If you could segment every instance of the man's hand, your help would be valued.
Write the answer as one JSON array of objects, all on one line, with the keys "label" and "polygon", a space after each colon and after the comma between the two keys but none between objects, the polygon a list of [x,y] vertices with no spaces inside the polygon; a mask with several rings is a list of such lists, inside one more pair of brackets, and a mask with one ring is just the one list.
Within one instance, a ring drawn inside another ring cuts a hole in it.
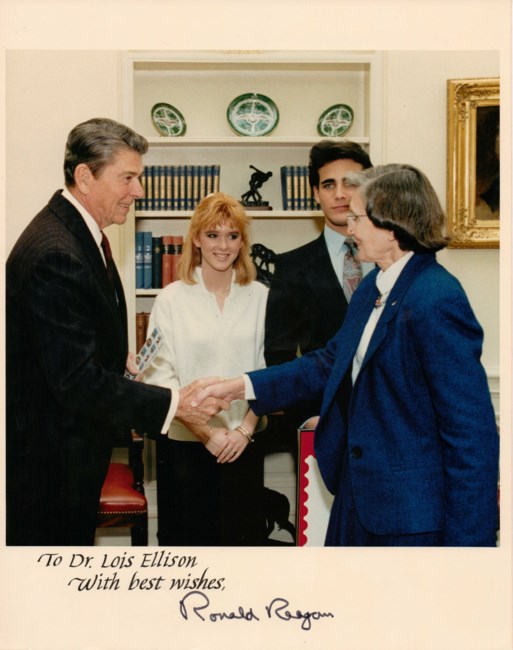
[{"label": "man's hand", "polygon": [[234,400],[241,400],[245,399],[245,386],[243,377],[241,376],[236,378],[223,380],[216,378],[207,378],[200,380],[203,384],[196,387],[191,399],[191,407],[202,408],[205,401],[214,398],[230,403]]},{"label": "man's hand", "polygon": [[142,375],[139,373],[139,369],[135,361],[136,356],[133,352],[129,352],[127,357],[126,364],[126,368],[130,374],[135,376],[135,381],[140,381]]},{"label": "man's hand", "polygon": [[197,404],[192,404],[192,396],[205,387],[222,380],[216,377],[199,379],[180,389],[178,407],[175,416],[175,418],[185,423],[204,425],[216,414],[221,410],[229,409],[230,401],[213,396],[211,397],[206,395],[202,402]]}]

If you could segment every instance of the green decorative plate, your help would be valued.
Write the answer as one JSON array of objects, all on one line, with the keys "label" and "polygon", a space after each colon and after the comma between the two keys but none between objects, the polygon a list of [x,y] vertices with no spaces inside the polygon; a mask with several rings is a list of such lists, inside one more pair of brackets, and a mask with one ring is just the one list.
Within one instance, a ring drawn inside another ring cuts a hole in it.
[{"label": "green decorative plate", "polygon": [[169,104],[160,102],[154,105],[151,110],[151,118],[154,126],[161,136],[183,136],[186,131],[186,123],[182,114],[174,107]]},{"label": "green decorative plate", "polygon": [[352,125],[354,116],[353,111],[350,106],[343,104],[337,104],[325,110],[319,118],[317,125],[318,134],[325,136],[335,137],[343,135],[350,127]]},{"label": "green decorative plate", "polygon": [[231,128],[239,135],[248,136],[262,136],[271,133],[275,128],[279,121],[279,112],[275,103],[269,98],[263,95],[256,93],[248,93],[236,97],[229,105],[227,111],[227,118]]}]

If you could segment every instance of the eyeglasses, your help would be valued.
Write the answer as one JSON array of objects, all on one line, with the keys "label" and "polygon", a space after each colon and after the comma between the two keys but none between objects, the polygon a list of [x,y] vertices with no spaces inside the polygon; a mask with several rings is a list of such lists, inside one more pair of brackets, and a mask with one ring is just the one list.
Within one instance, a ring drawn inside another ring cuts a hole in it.
[{"label": "eyeglasses", "polygon": [[346,216],[348,224],[355,226],[359,218],[369,217],[365,214],[354,214],[350,212],[349,211]]}]

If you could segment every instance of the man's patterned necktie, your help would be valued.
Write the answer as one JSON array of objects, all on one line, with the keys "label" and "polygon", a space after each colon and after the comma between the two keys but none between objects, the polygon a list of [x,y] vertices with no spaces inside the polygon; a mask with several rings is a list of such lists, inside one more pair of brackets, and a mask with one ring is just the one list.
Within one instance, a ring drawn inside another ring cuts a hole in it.
[{"label": "man's patterned necktie", "polygon": [[362,271],[360,262],[355,258],[356,249],[353,240],[350,238],[346,238],[344,242],[347,248],[343,264],[343,288],[346,299],[349,302],[353,293],[356,289],[362,277]]}]

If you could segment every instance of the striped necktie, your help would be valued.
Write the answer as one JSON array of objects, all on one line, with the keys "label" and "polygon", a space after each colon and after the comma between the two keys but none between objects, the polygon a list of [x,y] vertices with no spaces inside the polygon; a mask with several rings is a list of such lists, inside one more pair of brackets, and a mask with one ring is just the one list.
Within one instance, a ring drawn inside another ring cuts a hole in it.
[{"label": "striped necktie", "polygon": [[360,262],[355,258],[356,249],[353,240],[350,238],[346,238],[344,243],[347,248],[343,264],[343,286],[344,294],[348,302],[349,302],[353,293],[356,289],[362,277],[362,271]]}]

